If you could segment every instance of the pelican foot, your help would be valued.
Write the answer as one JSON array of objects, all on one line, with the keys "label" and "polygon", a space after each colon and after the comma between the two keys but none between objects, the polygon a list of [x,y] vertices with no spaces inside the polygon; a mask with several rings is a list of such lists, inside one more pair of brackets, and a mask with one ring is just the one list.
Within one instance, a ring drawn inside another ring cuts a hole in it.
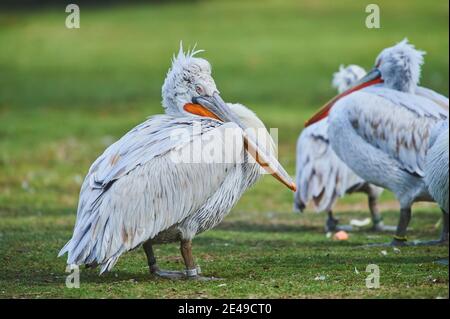
[{"label": "pelican foot", "polygon": [[194,275],[196,276],[187,276],[188,280],[206,281],[217,281],[224,280],[223,278],[213,277],[207,277],[199,275]]},{"label": "pelican foot", "polygon": [[438,264],[440,265],[447,266],[449,266],[449,260],[448,258],[446,259],[441,259],[434,262]]},{"label": "pelican foot", "polygon": [[410,247],[417,246],[424,246],[443,245],[447,245],[449,244],[448,240],[444,240],[440,239],[438,240],[424,241],[414,241],[410,242],[403,240],[399,240],[394,238],[390,243],[377,243],[364,245],[361,247],[365,248],[378,247],[401,247],[412,246]]},{"label": "pelican foot", "polygon": [[325,231],[326,233],[335,231],[337,227],[338,223],[338,219],[332,218],[334,217],[330,217],[326,220],[325,227]]},{"label": "pelican foot", "polygon": [[405,240],[407,239],[398,239],[394,238],[391,242],[366,244],[367,245],[357,246],[363,248],[382,247],[401,247],[408,246],[411,244]]},{"label": "pelican foot", "polygon": [[399,240],[401,239],[394,238],[388,246],[398,247],[402,247],[411,245],[412,244],[403,239]]},{"label": "pelican foot", "polygon": [[448,239],[438,239],[440,240],[422,241],[415,241],[410,243],[409,245],[412,246],[427,246],[444,245],[448,245],[449,243]]},{"label": "pelican foot", "polygon": [[354,247],[357,248],[363,248],[382,247],[395,247],[408,246],[408,243],[404,242],[398,241],[394,239],[393,241],[385,243],[376,243],[368,244],[360,246]]},{"label": "pelican foot", "polygon": [[385,225],[382,223],[376,223],[375,225],[374,223],[371,229],[371,230],[377,232],[395,232],[397,228],[396,226],[389,225]]},{"label": "pelican foot", "polygon": [[208,281],[219,280],[223,280],[222,278],[212,277],[206,277],[199,275],[201,274],[201,270],[200,266],[197,265],[197,267],[193,269],[186,269],[185,274],[187,279],[189,280]]},{"label": "pelican foot", "polygon": [[437,240],[423,241],[416,240],[411,242],[408,242],[404,240],[398,240],[395,237],[391,243],[392,246],[427,246],[442,245],[446,245],[450,244],[448,238],[441,238]]},{"label": "pelican foot", "polygon": [[185,279],[186,277],[186,273],[182,271],[175,271],[156,269],[158,270],[151,271],[151,275],[152,274],[160,278],[175,280]]},{"label": "pelican foot", "polygon": [[353,226],[351,225],[338,225],[339,221],[338,219],[331,217],[329,217],[326,222],[325,227],[325,231],[326,233],[330,232],[341,231],[351,231],[353,230]]}]

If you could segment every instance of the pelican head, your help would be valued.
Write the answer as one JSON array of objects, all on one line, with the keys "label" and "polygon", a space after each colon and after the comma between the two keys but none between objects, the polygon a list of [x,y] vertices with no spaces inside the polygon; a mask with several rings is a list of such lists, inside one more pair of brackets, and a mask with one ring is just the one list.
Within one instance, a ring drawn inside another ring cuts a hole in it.
[{"label": "pelican head", "polygon": [[174,116],[185,116],[208,117],[223,122],[232,122],[238,125],[242,129],[245,148],[256,160],[262,167],[282,183],[292,190],[296,190],[295,184],[276,158],[270,153],[266,152],[265,148],[255,138],[249,131],[243,119],[226,103],[222,99],[211,74],[211,67],[208,61],[194,56],[202,50],[194,50],[184,53],[181,44],[178,55],[173,57],[172,66],[167,75],[162,89],[163,101],[163,105],[167,114]]},{"label": "pelican head", "polygon": [[366,71],[361,67],[357,65],[349,65],[345,68],[344,65],[340,65],[339,70],[333,74],[332,86],[337,89],[338,93],[342,93],[348,89],[355,83],[359,80],[366,75]]},{"label": "pelican head", "polygon": [[407,39],[404,40],[391,47],[385,49],[376,57],[375,67],[370,71],[350,88],[338,95],[328,102],[310,119],[305,124],[306,127],[326,117],[329,113],[333,105],[340,99],[347,95],[364,88],[373,85],[383,83],[385,87],[396,90],[409,93],[414,92],[419,82],[421,70],[421,66],[424,61],[423,57],[426,52],[416,50],[414,46],[409,43]]},{"label": "pelican head", "polygon": [[375,69],[378,69],[386,87],[404,92],[414,92],[419,82],[421,71],[421,67],[424,62],[424,51],[415,50],[417,49],[405,39],[394,46],[384,49],[378,56],[375,63]]},{"label": "pelican head", "polygon": [[208,96],[213,96],[215,92],[219,93],[214,80],[211,74],[211,67],[208,61],[194,56],[203,50],[194,50],[183,52],[182,44],[180,44],[180,49],[178,55],[174,56],[172,61],[172,65],[168,72],[162,89],[163,105],[167,114],[174,115],[185,115],[190,112],[185,109],[186,104],[192,104],[192,99],[203,95]]}]

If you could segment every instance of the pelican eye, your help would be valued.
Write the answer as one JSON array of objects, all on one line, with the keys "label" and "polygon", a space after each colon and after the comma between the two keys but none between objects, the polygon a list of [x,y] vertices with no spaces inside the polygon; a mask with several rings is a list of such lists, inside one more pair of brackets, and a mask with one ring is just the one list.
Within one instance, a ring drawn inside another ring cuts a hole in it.
[{"label": "pelican eye", "polygon": [[196,85],[195,88],[196,92],[200,95],[204,95],[204,90],[202,86],[198,85]]}]

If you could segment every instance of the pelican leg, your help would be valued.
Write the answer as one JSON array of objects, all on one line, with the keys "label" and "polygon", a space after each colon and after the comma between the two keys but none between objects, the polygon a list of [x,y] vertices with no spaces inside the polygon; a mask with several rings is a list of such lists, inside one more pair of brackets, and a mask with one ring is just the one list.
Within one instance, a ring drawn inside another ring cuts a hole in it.
[{"label": "pelican leg", "polygon": [[392,246],[403,246],[407,245],[407,238],[406,236],[407,228],[409,224],[411,217],[411,206],[408,206],[408,207],[400,209],[400,217],[395,236],[391,243]]},{"label": "pelican leg", "polygon": [[443,211],[443,227],[440,239],[436,240],[428,241],[420,241],[408,242],[407,240],[406,233],[409,222],[411,218],[411,208],[410,207],[406,208],[402,208],[401,211],[400,218],[396,233],[391,243],[387,244],[371,244],[363,246],[368,247],[393,246],[420,246],[435,245],[448,244],[449,240],[449,218],[448,214]]},{"label": "pelican leg", "polygon": [[435,245],[448,244],[449,242],[449,214],[442,210],[443,215],[442,220],[443,218],[443,226],[440,239],[436,240],[428,241],[423,241],[415,242],[411,245],[419,246],[426,245]]},{"label": "pelican leg", "polygon": [[332,211],[328,211],[328,217],[325,224],[325,232],[331,232],[343,230],[346,231],[350,231],[354,228],[350,225],[338,225],[339,221],[339,219],[335,218]]},{"label": "pelican leg", "polygon": [[157,276],[162,278],[173,279],[181,279],[185,277],[185,273],[180,271],[175,271],[161,270],[158,266],[154,254],[152,246],[151,240],[147,240],[143,245],[143,248],[146,254],[150,273]]},{"label": "pelican leg", "polygon": [[373,225],[372,228],[373,231],[395,231],[397,227],[389,225],[384,225],[383,219],[379,210],[378,205],[378,195],[374,194],[373,195],[371,191],[369,191],[368,198],[368,204],[371,215]]},{"label": "pelican leg", "polygon": [[400,217],[396,232],[393,239],[390,243],[382,243],[368,244],[362,247],[377,247],[400,246],[406,246],[411,244],[407,242],[407,238],[406,236],[407,230],[411,217],[411,206],[400,209]]},{"label": "pelican leg", "polygon": [[336,230],[337,228],[338,222],[339,222],[337,218],[334,218],[333,213],[331,210],[329,211],[328,212],[328,217],[325,224],[325,231],[328,232],[332,232]]},{"label": "pelican leg", "polygon": [[443,227],[441,235],[441,242],[444,243],[449,243],[449,214],[443,210],[442,209],[443,217]]},{"label": "pelican leg", "polygon": [[199,267],[195,265],[195,262],[192,253],[192,241],[190,240],[181,240],[180,250],[186,267],[186,275],[188,279],[205,280],[217,280],[221,278],[210,277],[206,277],[200,276],[200,269]]}]

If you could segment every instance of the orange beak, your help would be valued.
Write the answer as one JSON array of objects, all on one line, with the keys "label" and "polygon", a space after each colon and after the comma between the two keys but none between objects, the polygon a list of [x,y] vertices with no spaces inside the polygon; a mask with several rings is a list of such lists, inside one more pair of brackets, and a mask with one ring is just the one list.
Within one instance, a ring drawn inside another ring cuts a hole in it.
[{"label": "orange beak", "polygon": [[366,87],[374,85],[379,83],[383,83],[383,79],[381,78],[381,74],[379,70],[375,68],[371,71],[359,81],[351,88],[344,92],[336,96],[325,104],[315,115],[305,122],[305,128],[327,117],[331,109],[336,102],[340,99],[354,92],[362,89]]},{"label": "orange beak", "polygon": [[218,120],[220,120],[216,115],[207,109],[203,106],[199,104],[188,103],[183,106],[184,110],[188,112],[199,116],[208,117]]}]

